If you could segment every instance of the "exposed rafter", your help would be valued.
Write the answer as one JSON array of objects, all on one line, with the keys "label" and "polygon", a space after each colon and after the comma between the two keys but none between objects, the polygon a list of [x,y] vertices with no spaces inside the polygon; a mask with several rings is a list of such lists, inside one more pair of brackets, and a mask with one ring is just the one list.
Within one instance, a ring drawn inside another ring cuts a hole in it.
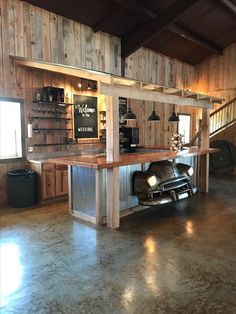
[{"label": "exposed rafter", "polygon": [[235,15],[236,15],[236,6],[232,1],[228,0],[217,0],[224,5],[226,7]]},{"label": "exposed rafter", "polygon": [[[184,29],[178,25],[174,23],[173,24],[168,26],[168,29],[190,41],[211,51],[218,54],[222,54],[222,48],[218,46],[206,39],[201,36],[194,34],[190,31],[186,29]],[[135,3],[135,5],[129,8],[132,11],[144,20],[150,19],[154,19],[158,17],[158,14],[145,7],[141,4],[137,3]],[[121,5],[125,5],[125,0],[112,0],[115,2]]]},{"label": "exposed rafter", "polygon": [[202,38],[198,35],[192,33],[182,27],[178,26],[177,24],[173,24],[168,27],[168,29],[182,37],[183,37],[188,40],[201,46],[206,48],[211,51],[215,53],[222,54],[222,49],[219,47],[203,38]]},{"label": "exposed rafter", "polygon": [[[130,10],[137,14],[138,16],[144,20],[147,20],[147,18],[151,19],[155,19],[157,16],[157,14],[152,11],[149,9],[148,9],[141,4],[137,2]],[[112,1],[121,5],[123,5],[127,2],[124,0],[112,0]]]},{"label": "exposed rafter", "polygon": [[125,2],[120,3],[121,5],[121,7],[112,14],[108,16],[108,17],[104,19],[93,27],[93,31],[96,32],[103,29],[104,27],[108,25],[115,20],[119,19],[124,13],[134,6],[137,0],[130,0],[127,2],[123,1]]},{"label": "exposed rafter", "polygon": [[200,0],[179,0],[166,10],[163,13],[153,20],[144,24],[142,27],[133,31],[126,36],[122,40],[122,57],[126,57],[151,40],[157,34],[166,28],[173,23],[179,18],[190,8]]}]

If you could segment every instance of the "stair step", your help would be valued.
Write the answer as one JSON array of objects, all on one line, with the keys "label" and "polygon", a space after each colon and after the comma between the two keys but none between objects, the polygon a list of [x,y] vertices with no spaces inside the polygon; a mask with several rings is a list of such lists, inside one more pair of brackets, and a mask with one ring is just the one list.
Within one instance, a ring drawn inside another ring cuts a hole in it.
[{"label": "stair step", "polygon": [[236,123],[236,119],[232,121],[222,127],[211,133],[210,133],[209,137],[211,138],[219,133],[224,131],[226,129],[232,126]]}]

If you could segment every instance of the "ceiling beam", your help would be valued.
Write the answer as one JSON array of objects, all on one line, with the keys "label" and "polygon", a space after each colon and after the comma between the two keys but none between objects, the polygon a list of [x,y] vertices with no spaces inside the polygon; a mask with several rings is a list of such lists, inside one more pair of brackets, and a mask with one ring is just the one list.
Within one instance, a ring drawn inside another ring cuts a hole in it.
[{"label": "ceiling beam", "polygon": [[[157,16],[157,14],[143,6],[142,4],[136,3],[130,10],[135,13],[141,18],[146,21],[148,17],[150,19],[155,19]],[[123,5],[127,2],[124,0],[114,0],[112,1],[121,5]]]},{"label": "ceiling beam", "polygon": [[[170,25],[169,24],[168,29],[173,32],[180,36],[181,36],[190,41],[211,51],[218,54],[222,54],[222,48],[218,46],[206,39],[201,36],[194,34],[190,31],[186,29],[184,29],[178,25],[174,23]],[[158,14],[146,8],[142,5],[138,3],[135,3],[135,5],[129,9],[143,19],[147,20],[148,19],[154,19],[158,17]],[[123,5],[125,4],[125,0],[112,0],[115,2],[121,4],[119,5]]]},{"label": "ceiling beam", "polygon": [[167,28],[170,30],[174,33],[200,46],[204,47],[209,50],[213,52],[218,54],[222,54],[223,52],[222,48],[221,48],[205,39],[181,27],[176,24],[172,24],[174,25],[171,25]]},{"label": "ceiling beam", "polygon": [[138,49],[143,46],[153,38],[160,32],[176,21],[179,18],[190,8],[200,0],[180,0],[176,2],[155,19],[148,22],[131,32],[122,39],[122,57],[127,57]]},{"label": "ceiling beam", "polygon": [[236,15],[236,6],[232,1],[228,0],[217,0],[220,2],[226,7],[235,15]]},{"label": "ceiling beam", "polygon": [[204,108],[208,109],[212,109],[213,105],[209,101],[205,100],[201,100],[190,98],[175,95],[167,94],[158,91],[146,90],[142,88],[138,88],[127,86],[121,86],[121,85],[101,83],[99,92],[103,95],[114,96],[114,95],[132,99],[150,101],[160,102],[164,104],[166,103],[179,105],[184,106]]},{"label": "ceiling beam", "polygon": [[121,17],[131,8],[134,6],[137,0],[130,0],[127,2],[121,3],[121,7],[115,11],[113,11],[115,12],[104,19],[100,22],[96,24],[93,28],[93,31],[96,32],[103,29],[104,27],[108,26],[108,25]]}]

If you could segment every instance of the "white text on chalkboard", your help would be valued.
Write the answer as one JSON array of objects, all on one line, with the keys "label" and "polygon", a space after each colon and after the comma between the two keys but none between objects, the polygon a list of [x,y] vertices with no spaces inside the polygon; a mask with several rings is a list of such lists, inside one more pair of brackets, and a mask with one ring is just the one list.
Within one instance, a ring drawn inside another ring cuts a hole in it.
[{"label": "white text on chalkboard", "polygon": [[93,127],[78,127],[78,132],[93,132]]},{"label": "white text on chalkboard", "polygon": [[79,105],[75,105],[75,109],[77,109],[80,114],[82,114],[83,117],[90,117],[90,113],[91,114],[95,113],[96,109],[94,108],[88,108],[88,105],[86,104],[77,104]]}]

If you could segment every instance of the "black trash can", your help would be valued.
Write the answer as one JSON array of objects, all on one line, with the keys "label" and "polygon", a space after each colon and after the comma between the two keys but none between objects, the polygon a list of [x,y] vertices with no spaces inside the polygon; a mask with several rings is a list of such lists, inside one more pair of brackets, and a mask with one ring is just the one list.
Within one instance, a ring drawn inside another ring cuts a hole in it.
[{"label": "black trash can", "polygon": [[16,170],[8,172],[7,176],[8,186],[8,201],[11,206],[19,208],[20,207],[28,207],[33,205],[36,201],[36,175],[37,175],[34,171],[27,169],[18,169],[20,170]]}]

